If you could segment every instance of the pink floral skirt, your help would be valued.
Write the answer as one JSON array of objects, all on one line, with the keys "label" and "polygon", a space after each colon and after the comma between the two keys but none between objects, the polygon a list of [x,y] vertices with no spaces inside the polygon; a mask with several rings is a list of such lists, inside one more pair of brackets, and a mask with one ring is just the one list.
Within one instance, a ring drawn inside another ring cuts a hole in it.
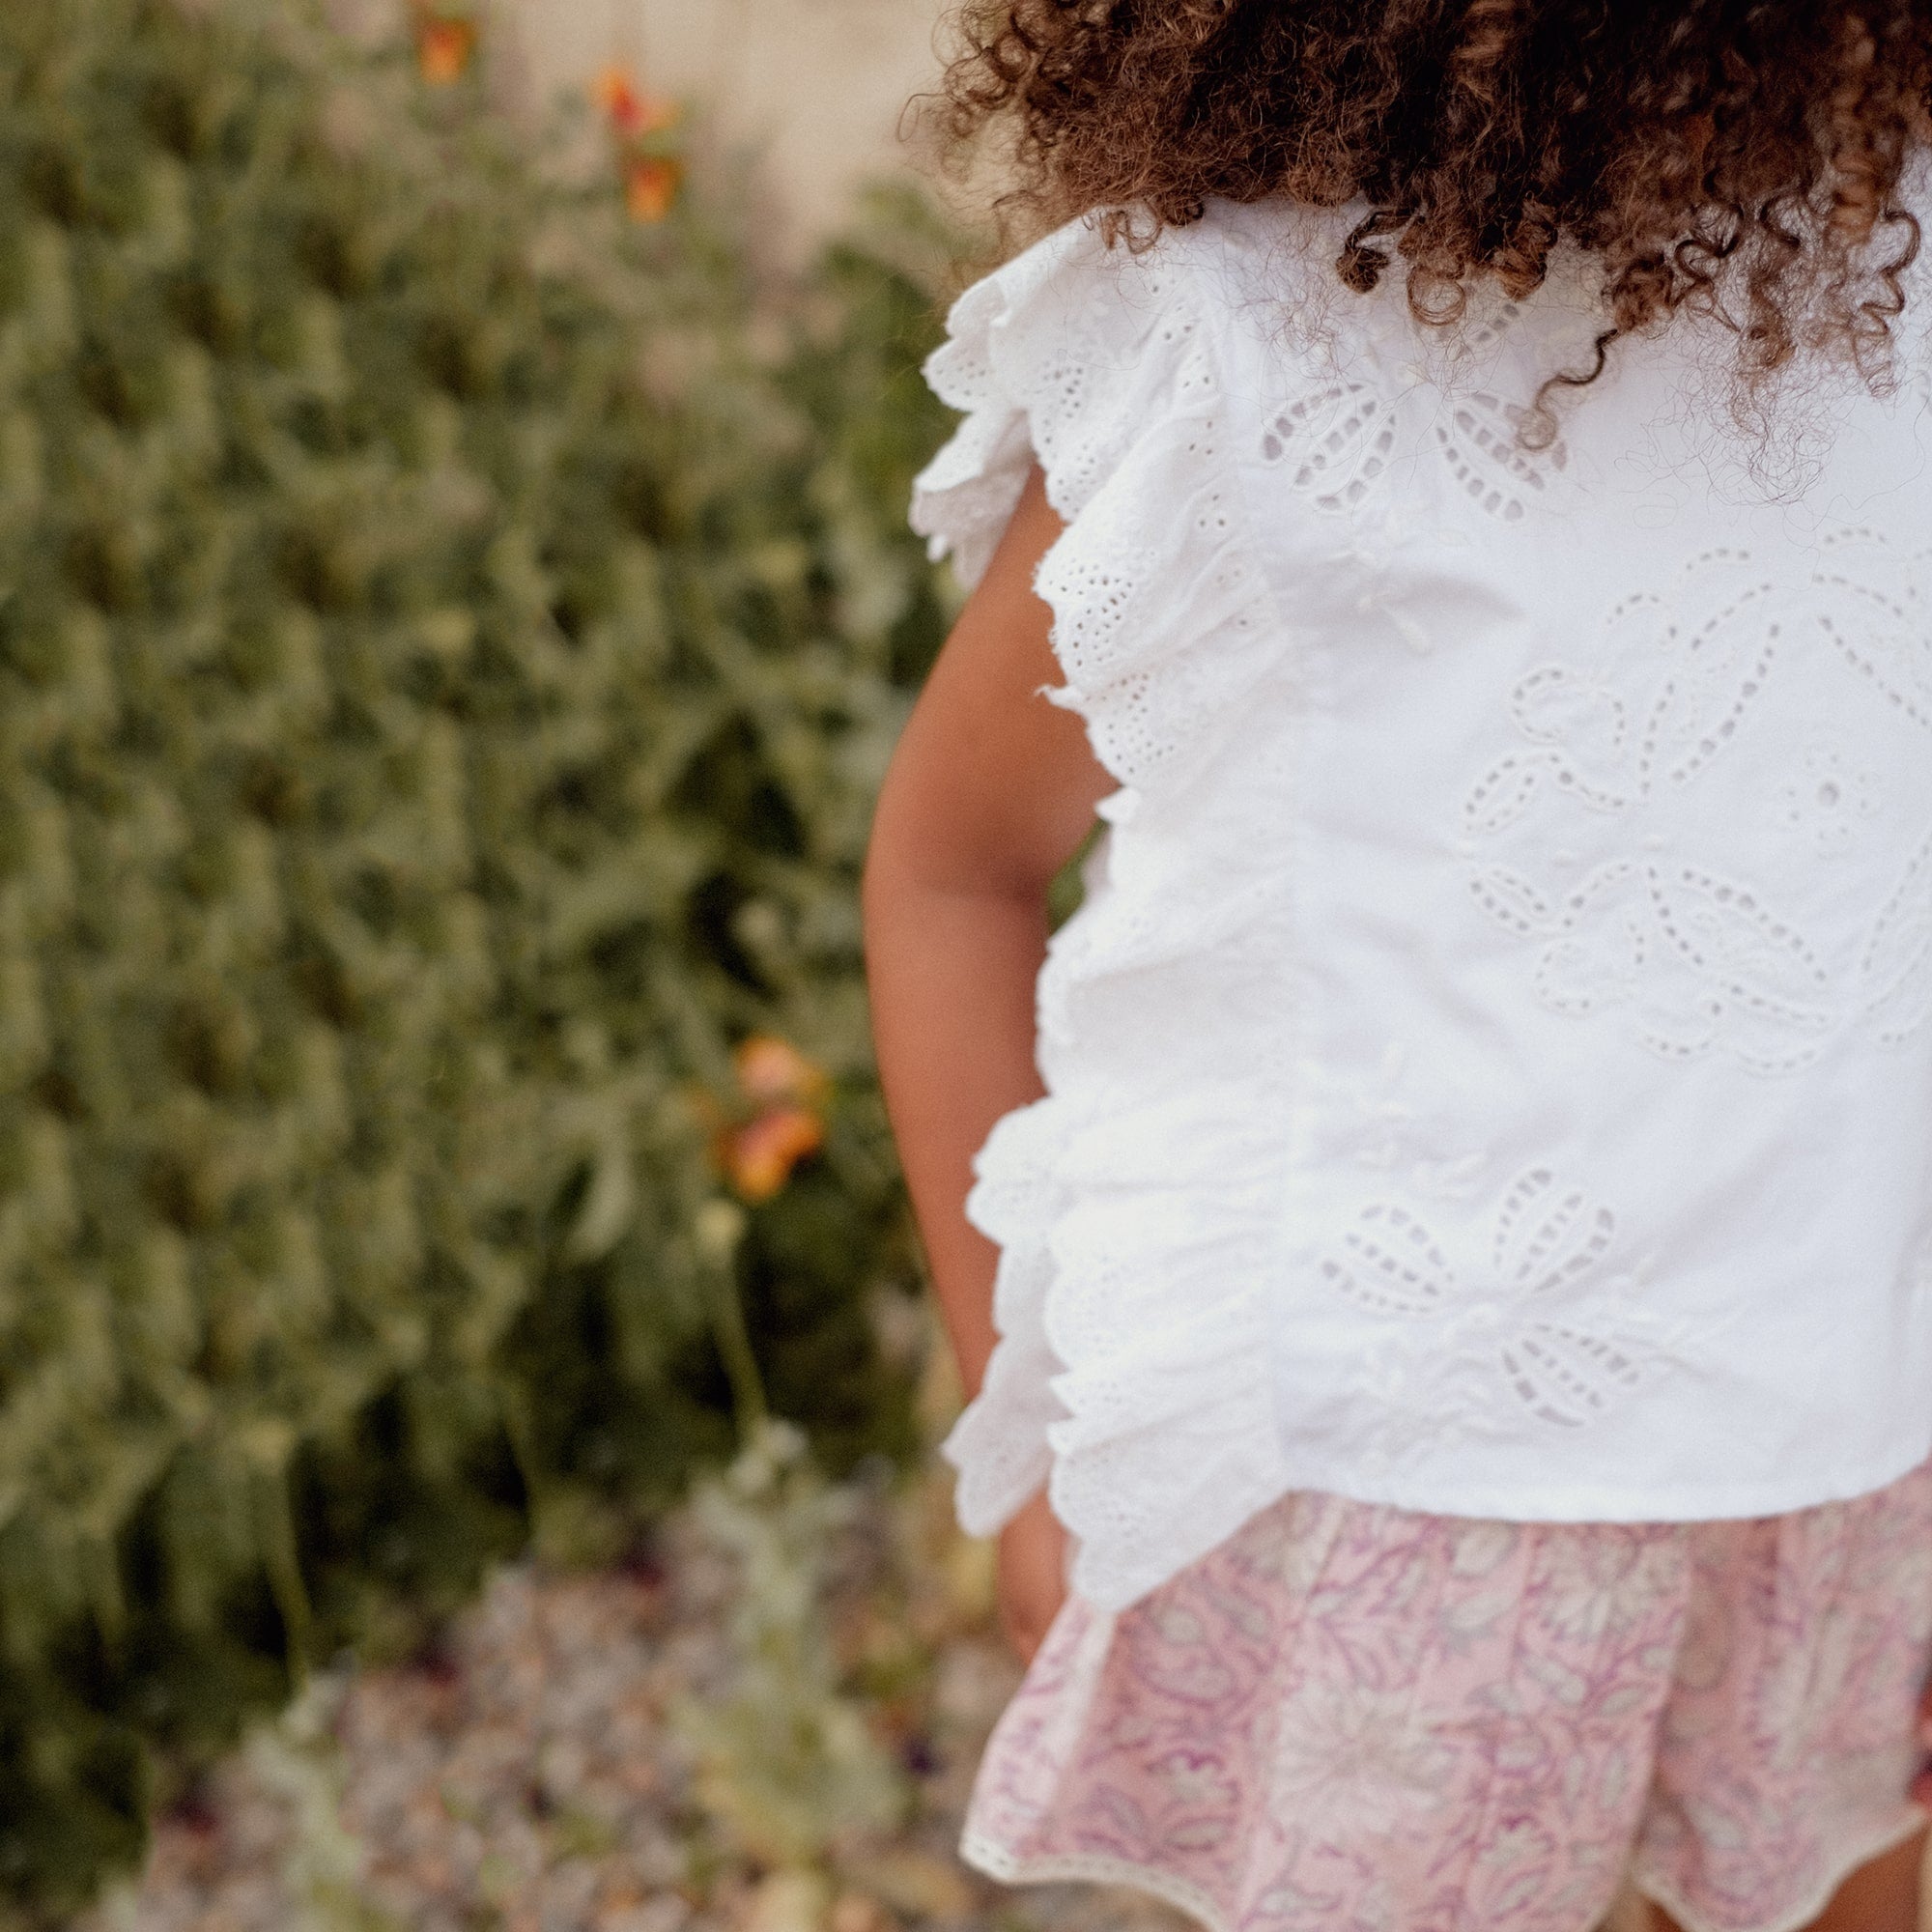
[{"label": "pink floral skirt", "polygon": [[1426,1516],[1308,1492],[1288,1496],[1202,1561],[1118,1617],[1069,1602],[995,1732],[980,1775],[963,1849],[981,1869],[1015,1883],[1073,1878],[1140,1886],[1224,1932],[1590,1932],[1627,1878],[1693,1932],[1791,1932],[1815,1917],[1849,1871],[1918,1830],[1925,1816],[1906,1796],[1918,1761],[1916,1706],[1932,1659],[1932,1463],[1869,1496],[1763,1520],[1676,1524],[1528,1524]]}]

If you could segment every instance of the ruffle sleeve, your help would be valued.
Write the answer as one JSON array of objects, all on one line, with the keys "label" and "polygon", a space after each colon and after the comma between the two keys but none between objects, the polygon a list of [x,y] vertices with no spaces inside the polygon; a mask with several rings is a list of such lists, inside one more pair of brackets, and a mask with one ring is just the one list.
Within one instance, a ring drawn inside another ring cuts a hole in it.
[{"label": "ruffle sleeve", "polygon": [[912,521],[969,584],[982,574],[1036,460],[1066,528],[1037,571],[1065,684],[1050,696],[1084,717],[1096,755],[1121,787],[1101,808],[1108,831],[1090,867],[1088,902],[1056,937],[1038,990],[1040,1064],[1048,1097],[1001,1121],[980,1154],[969,1217],[1002,1248],[994,1311],[1001,1337],[983,1390],[949,1438],[962,1521],[975,1534],[996,1531],[1044,1482],[1076,1545],[1074,1587],[1102,1607],[1122,1607],[1216,1545],[1287,1488],[1273,1408],[1266,1289],[1283,1112],[1291,1102],[1293,1005],[1283,984],[1290,855],[1257,828],[1283,824],[1281,720],[1293,671],[1280,620],[1244,535],[1207,287],[1211,238],[1181,230],[1136,257],[1076,224],[964,295],[926,374],[940,397],[968,413],[957,434],[919,479]]}]

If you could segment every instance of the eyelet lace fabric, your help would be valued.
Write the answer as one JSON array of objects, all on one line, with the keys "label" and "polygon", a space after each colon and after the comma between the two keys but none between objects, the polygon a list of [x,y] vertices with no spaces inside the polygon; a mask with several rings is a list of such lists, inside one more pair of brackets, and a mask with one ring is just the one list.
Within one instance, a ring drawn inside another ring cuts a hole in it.
[{"label": "eyelet lace fabric", "polygon": [[1083,908],[1055,938],[1037,991],[1042,1100],[1001,1122],[980,1153],[969,1215],[1001,1248],[992,1368],[949,1443],[968,1529],[995,1530],[1044,1482],[1076,1542],[1076,1590],[1106,1609],[1142,1598],[1293,1487],[1435,1513],[1561,1520],[1692,1520],[1797,1509],[1879,1488],[1932,1449],[1932,551],[1922,524],[1923,392],[1836,399],[1834,441],[1798,487],[1764,492],[1708,428],[1691,357],[1639,345],[1545,435],[1523,434],[1529,401],[1595,327],[1572,291],[1489,306],[1441,356],[1390,301],[1338,306],[1305,328],[1268,306],[1294,276],[1289,212],[1223,207],[1136,257],[1075,223],[965,295],[927,376],[965,421],[919,481],[913,523],[972,584],[985,568],[1036,460],[1065,528],[1037,570],[1071,708],[1115,781]]},{"label": "eyelet lace fabric", "polygon": [[[1066,684],[1053,696],[1084,718],[1097,755],[1122,787],[1102,806],[1108,836],[1090,871],[1088,905],[1057,937],[1038,990],[1041,1063],[1050,1097],[1000,1123],[980,1155],[970,1218],[1003,1247],[994,1312],[1002,1337],[982,1392],[947,1445],[960,1468],[959,1512],[969,1530],[992,1532],[1051,1474],[1053,1504],[1078,1539],[1077,1586],[1096,1602],[1127,1602],[1227,1536],[1282,1491],[1267,1359],[1266,1278],[1279,1149],[1264,1127],[1270,1075],[1286,1075],[1278,980],[1286,904],[1279,854],[1249,838],[1241,799],[1268,783],[1272,738],[1243,728],[1282,669],[1284,633],[1243,530],[1221,381],[1183,274],[1106,254],[1091,233],[1073,229],[964,298],[927,375],[944,400],[969,412],[958,437],[922,477],[913,519],[969,582],[984,567],[1036,455],[1067,530],[1038,571]],[[1210,1041],[1187,1023],[1206,1002],[1223,1014]]]}]

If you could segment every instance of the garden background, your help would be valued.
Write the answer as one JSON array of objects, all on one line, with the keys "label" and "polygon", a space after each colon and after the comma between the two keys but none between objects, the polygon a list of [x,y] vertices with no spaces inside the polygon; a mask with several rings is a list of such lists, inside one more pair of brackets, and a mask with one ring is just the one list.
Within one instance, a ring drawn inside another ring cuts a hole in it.
[{"label": "garden background", "polygon": [[0,1932],[1121,1932],[1174,1924],[1158,1908],[1089,1889],[997,1896],[952,1857],[976,1751],[1016,1675],[992,1627],[989,1551],[956,1537],[931,1449],[956,1400],[931,1334],[867,1046],[855,888],[875,786],[954,599],[904,528],[909,481],[947,429],[916,372],[980,244],[895,143],[903,99],[933,73],[931,0],[11,0],[0,11]]},{"label": "garden background", "polygon": [[[164,1925],[754,1927],[773,1932],[983,1922],[993,1908],[949,1861],[960,1777],[1010,1675],[988,1631],[985,1558],[952,1537],[925,1454],[949,1408],[867,1044],[855,889],[873,790],[952,603],[902,522],[908,483],[946,427],[916,375],[972,243],[902,169],[866,192],[905,83],[874,0],[614,9],[257,0],[12,0],[0,40],[0,1923]],[[834,71],[845,38],[869,49],[868,82]]]}]

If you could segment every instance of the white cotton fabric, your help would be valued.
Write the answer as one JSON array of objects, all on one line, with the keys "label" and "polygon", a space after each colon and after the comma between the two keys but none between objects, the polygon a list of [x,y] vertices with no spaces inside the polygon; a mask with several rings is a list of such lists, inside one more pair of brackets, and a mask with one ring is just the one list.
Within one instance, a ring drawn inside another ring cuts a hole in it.
[{"label": "white cotton fabric", "polygon": [[1043,1099],[999,1122],[979,1157],[971,1218],[1002,1246],[991,1371],[950,1441],[966,1526],[992,1532],[1044,1481],[1077,1546],[1075,1587],[1104,1608],[1137,1600],[1295,1487],[1435,1513],[1548,1520],[1702,1520],[1783,1512],[1878,1489],[1932,1451],[1932,520],[1922,353],[1911,337],[1892,394],[1829,382],[1766,439],[1744,438],[1722,413],[1726,341],[1686,325],[1624,346],[1538,449],[1517,428],[1545,376],[1586,365],[1596,315],[1580,261],[1520,306],[1496,299],[1446,349],[1410,322],[1399,284],[1365,299],[1330,288],[1341,216],[1222,205],[1137,255],[1074,223],[963,296],[927,377],[966,420],[919,481],[913,522],[970,584],[982,572],[1035,461],[1066,528],[1040,567],[1065,689],[1114,781],[1082,910],[1057,934],[1037,992]]}]

